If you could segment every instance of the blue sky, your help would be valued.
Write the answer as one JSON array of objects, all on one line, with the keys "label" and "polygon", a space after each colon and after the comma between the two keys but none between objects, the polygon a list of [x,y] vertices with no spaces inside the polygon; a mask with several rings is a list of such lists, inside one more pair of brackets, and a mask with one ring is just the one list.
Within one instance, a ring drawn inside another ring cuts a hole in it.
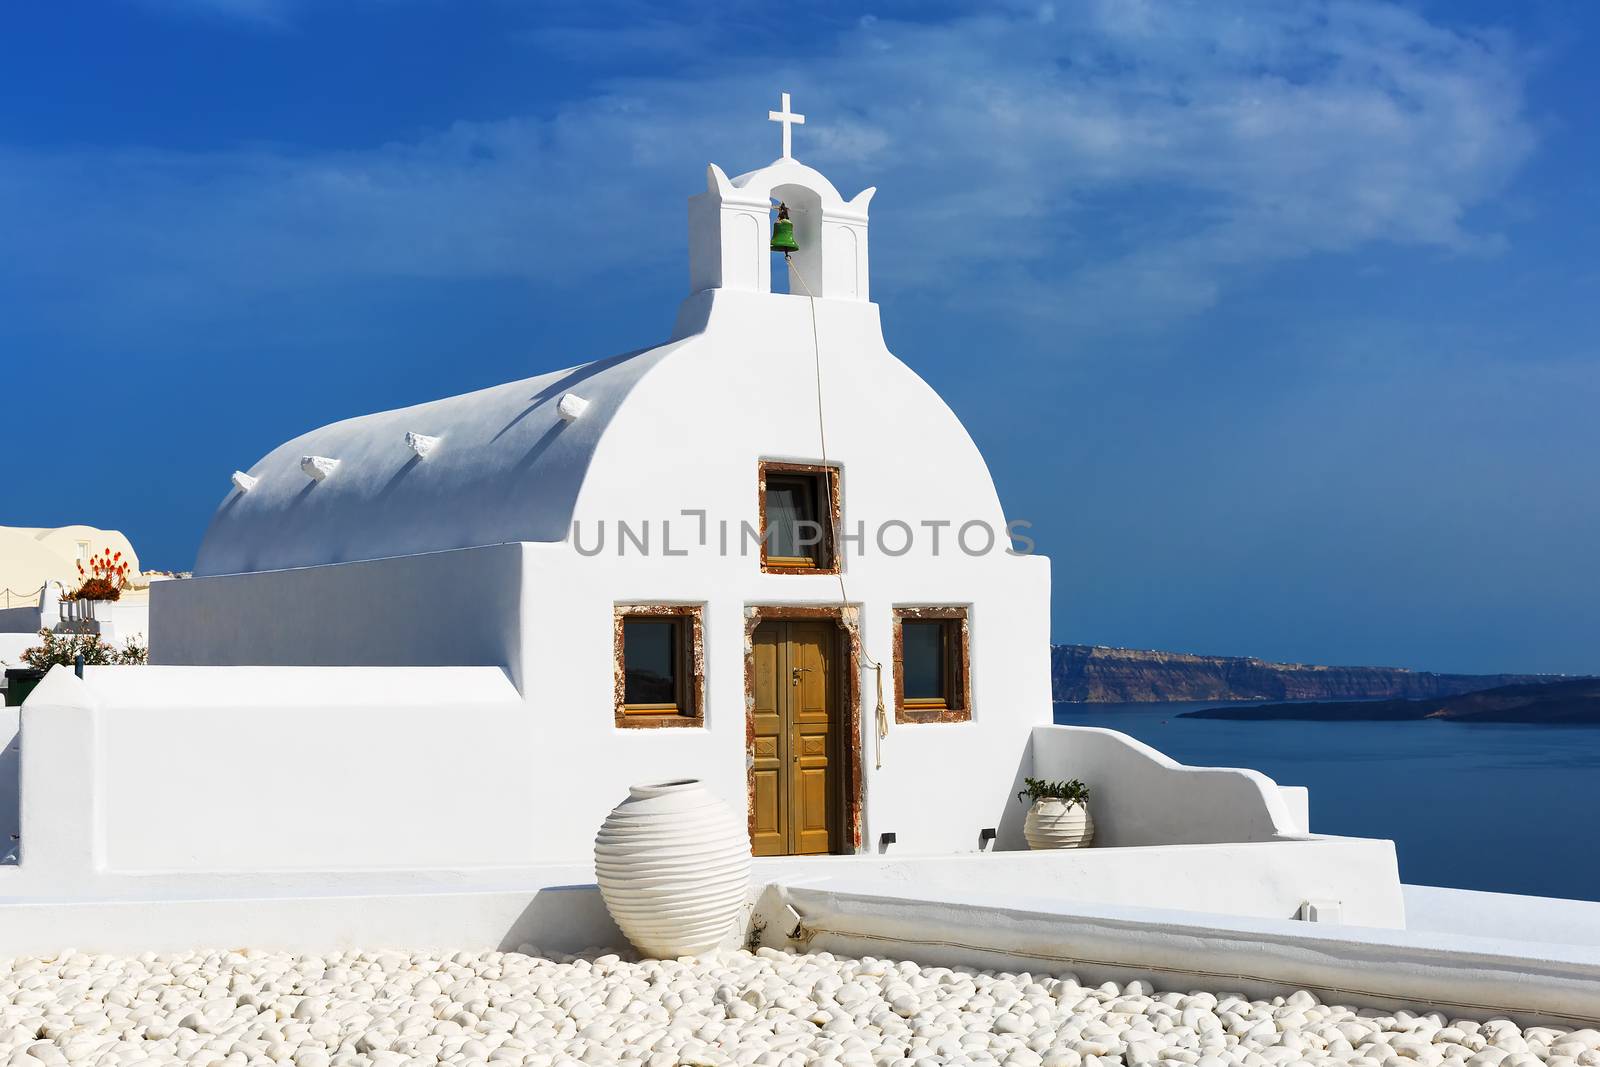
[{"label": "blue sky", "polygon": [[662,340],[685,289],[684,205],[711,160],[735,174],[776,154],[765,112],[785,88],[809,117],[795,148],[848,193],[874,184],[873,284],[891,347],[947,397],[987,455],[1009,515],[1029,519],[1054,565],[1054,639],[1321,662],[1393,663],[1433,669],[1600,672],[1600,491],[1600,271],[1593,108],[1600,9],[1580,3],[1099,3],[843,6],[331,0],[147,0],[135,3],[10,5],[0,37],[0,351],[9,464],[0,522],[31,526],[83,521],[125,530],[150,566],[187,567],[230,473],[297,433],[330,420],[493,384]]}]

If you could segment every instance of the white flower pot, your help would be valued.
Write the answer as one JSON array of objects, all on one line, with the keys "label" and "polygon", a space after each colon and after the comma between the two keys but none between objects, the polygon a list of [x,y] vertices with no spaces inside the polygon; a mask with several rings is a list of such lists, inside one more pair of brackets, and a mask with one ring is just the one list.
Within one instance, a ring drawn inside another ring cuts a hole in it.
[{"label": "white flower pot", "polygon": [[1087,847],[1092,843],[1094,827],[1085,803],[1076,803],[1069,806],[1065,801],[1053,798],[1040,798],[1030,807],[1024,823],[1024,835],[1031,849],[1049,849]]},{"label": "white flower pot", "polygon": [[642,955],[666,959],[707,953],[717,948],[736,924],[748,897],[751,851],[745,821],[695,779],[630,787],[629,797],[609,814],[595,840],[595,869],[601,893],[613,920]]}]

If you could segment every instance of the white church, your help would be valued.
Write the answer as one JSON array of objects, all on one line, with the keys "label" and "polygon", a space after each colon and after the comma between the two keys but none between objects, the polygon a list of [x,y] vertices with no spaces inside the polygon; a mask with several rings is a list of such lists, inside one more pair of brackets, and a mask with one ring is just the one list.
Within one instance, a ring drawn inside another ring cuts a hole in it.
[{"label": "white church", "polygon": [[[1307,793],[1247,770],[1185,767],[1117,731],[1052,725],[1048,560],[1023,550],[980,452],[948,405],[887,346],[870,289],[869,189],[848,198],[790,151],[797,116],[783,97],[781,157],[731,179],[714,164],[688,205],[689,290],[665,343],[402,409],[358,416],[298,435],[235,474],[205,536],[192,580],[152,588],[151,666],[54,669],[0,728],[0,823],[10,822],[16,863],[0,866],[0,953],[45,952],[69,944],[105,952],[215,944],[583,947],[618,938],[594,890],[596,829],[635,783],[697,778],[746,821],[755,862],[749,935],[863,952],[1060,963],[1110,973],[1229,976],[1245,989],[1301,984],[1468,1006],[1535,998],[1532,1014],[1600,1009],[1600,959],[1550,948],[1576,928],[1600,946],[1600,908],[1401,885],[1393,843],[1312,833]],[[1017,795],[1026,777],[1087,782],[1093,847],[1030,852]],[[1471,938],[1487,927],[1538,949],[1489,950]]]},{"label": "white church", "polygon": [[[667,343],[463,395],[335,423],[291,439],[242,472],[206,533],[192,582],[159,596],[153,663],[496,667],[517,710],[452,723],[387,724],[372,741],[423,776],[456,744],[465,766],[489,756],[502,800],[525,812],[558,814],[533,835],[461,849],[462,863],[583,857],[597,824],[627,784],[665,773],[698,777],[747,802],[757,855],[832,854],[874,850],[886,833],[907,853],[975,850],[986,830],[1019,847],[1018,783],[1030,728],[1050,721],[1048,560],[1013,553],[1005,515],[983,458],[947,404],[886,346],[869,288],[869,189],[846,200],[826,177],[788,155],[730,180],[714,165],[689,206],[689,291]],[[774,291],[771,214],[780,202],[794,223],[790,292]],[[887,737],[876,737],[880,669]]]}]

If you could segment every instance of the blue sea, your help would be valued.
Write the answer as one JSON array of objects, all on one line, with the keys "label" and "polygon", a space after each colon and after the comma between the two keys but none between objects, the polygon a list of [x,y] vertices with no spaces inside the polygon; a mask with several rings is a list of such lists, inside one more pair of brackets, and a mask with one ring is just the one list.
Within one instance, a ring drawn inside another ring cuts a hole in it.
[{"label": "blue sea", "polygon": [[1403,882],[1501,892],[1600,900],[1600,726],[1462,724],[1435,720],[1391,722],[1222,721],[1178,718],[1179,713],[1217,703],[1111,704],[1057,704],[1054,711],[1057,724],[1103,726],[1123,731],[1186,764],[1254,768],[1283,785],[1309,786],[1311,829],[1319,833],[1393,839],[1396,844]]}]

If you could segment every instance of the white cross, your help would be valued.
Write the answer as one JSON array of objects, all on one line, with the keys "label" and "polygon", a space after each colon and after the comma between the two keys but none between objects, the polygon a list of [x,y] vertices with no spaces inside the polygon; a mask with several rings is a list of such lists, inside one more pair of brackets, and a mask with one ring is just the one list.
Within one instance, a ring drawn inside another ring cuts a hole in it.
[{"label": "white cross", "polygon": [[782,158],[792,158],[792,125],[803,125],[805,121],[805,115],[791,113],[790,93],[785,92],[781,94],[781,111],[769,111],[769,121],[782,123]]}]

